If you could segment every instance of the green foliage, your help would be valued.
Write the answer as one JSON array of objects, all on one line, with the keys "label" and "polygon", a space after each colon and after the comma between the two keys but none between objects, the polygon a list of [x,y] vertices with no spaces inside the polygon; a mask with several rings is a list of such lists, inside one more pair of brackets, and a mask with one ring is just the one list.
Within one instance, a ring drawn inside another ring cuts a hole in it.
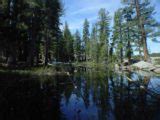
[{"label": "green foliage", "polygon": [[97,25],[93,25],[91,35],[91,46],[92,46],[90,51],[91,53],[90,52],[91,56],[91,60],[94,62],[97,62],[98,64],[98,53],[99,55],[98,50],[98,35],[97,31],[98,33],[97,29]]},{"label": "green foliage", "polygon": [[150,0],[122,0],[122,2],[126,4],[126,2],[128,6],[132,7],[132,9],[135,13],[134,23],[135,21],[136,23],[138,34],[135,36],[137,36],[137,40],[136,44],[138,44],[135,46],[138,46],[139,52],[140,56],[141,54],[141,45],[143,48],[144,60],[148,60],[149,59],[147,43],[147,38],[154,38],[158,36],[159,35],[159,31],[157,31],[157,28],[159,25],[156,20],[155,20],[153,16],[154,14],[154,7],[150,5]]},{"label": "green foliage", "polygon": [[109,47],[109,42],[110,28],[109,30],[110,17],[108,12],[106,12],[106,10],[102,8],[101,10],[100,8],[99,14],[99,18],[97,23],[98,27],[97,25],[98,29],[97,27],[98,30],[99,42],[98,41],[99,45],[99,51],[98,49],[99,53],[99,59],[100,61],[98,62],[107,62],[108,60],[109,54],[108,56],[109,50],[108,51]]},{"label": "green foliage", "polygon": [[76,32],[74,36],[74,51],[75,59],[76,61],[80,61],[80,57],[82,53],[82,47],[81,42],[82,44],[81,37],[80,33],[77,29]]},{"label": "green foliage", "polygon": [[59,42],[57,42],[59,39],[61,35],[60,28],[59,29],[60,21],[59,19],[62,14],[62,6],[60,0],[45,0],[47,1],[39,0],[2,0],[0,3],[0,16],[2,16],[0,27],[0,32],[1,38],[0,45],[0,54],[2,54],[1,58],[2,57],[6,59],[5,63],[9,65],[13,64],[14,65],[17,63],[22,62],[26,64],[27,65],[31,66],[39,64],[40,61],[46,64],[47,65],[49,61],[53,60],[54,59],[56,47],[54,43],[59,44]]},{"label": "green foliage", "polygon": [[4,63],[11,65],[21,64],[25,66],[32,66],[40,64],[45,64],[46,66],[49,62],[56,61],[68,62],[79,61],[84,61],[96,63],[108,63],[118,61],[122,63],[124,58],[126,58],[130,61],[133,55],[134,51],[139,52],[139,56],[141,59],[144,54],[144,60],[148,60],[148,54],[147,41],[150,37],[154,42],[158,43],[160,42],[156,39],[160,34],[159,25],[153,17],[154,13],[154,7],[150,4],[149,0],[121,0],[125,5],[124,7],[117,10],[114,15],[114,22],[112,34],[111,35],[110,25],[111,19],[108,12],[104,8],[100,9],[98,15],[98,19],[93,26],[90,34],[90,22],[86,19],[84,20],[82,37],[77,29],[76,33],[73,36],[66,21],[63,32],[60,27],[60,17],[63,13],[62,2],[59,0],[1,0],[0,5],[0,40],[0,60]]},{"label": "green foliage", "polygon": [[85,55],[85,59],[87,59],[88,61],[90,54],[89,56],[90,44],[90,38],[89,27],[89,23],[87,19],[85,19],[83,27],[83,44],[82,42],[83,46],[84,50],[83,50]]},{"label": "green foliage", "polygon": [[73,61],[74,59],[74,47],[73,49],[74,38],[71,33],[68,26],[67,22],[66,21],[63,33],[64,47],[64,52],[65,56],[64,57],[64,61],[68,62],[69,61]]},{"label": "green foliage", "polygon": [[152,38],[153,39],[159,35],[158,31],[156,27],[158,27],[158,24],[153,17],[154,13],[154,7],[151,6],[149,1],[129,0],[122,0],[123,3],[127,4],[127,6],[123,8],[120,8],[115,14],[114,18],[114,22],[113,33],[112,42],[111,42],[116,53],[115,53],[118,58],[118,55],[121,59],[121,62],[123,62],[124,57],[126,57],[130,60],[134,52],[132,51],[136,51],[139,52],[139,56],[141,60],[142,56],[142,52],[143,52],[144,58],[145,61],[148,57],[147,39],[150,38]]}]

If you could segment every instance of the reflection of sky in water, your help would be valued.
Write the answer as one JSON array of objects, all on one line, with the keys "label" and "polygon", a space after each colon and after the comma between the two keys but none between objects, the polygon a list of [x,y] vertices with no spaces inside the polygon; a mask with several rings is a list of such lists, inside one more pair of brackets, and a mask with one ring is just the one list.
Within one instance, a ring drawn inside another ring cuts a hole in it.
[{"label": "reflection of sky in water", "polygon": [[[144,120],[146,117],[149,120],[160,120],[160,105],[159,100],[140,89],[139,90],[139,85],[148,85],[149,90],[156,90],[156,92],[160,94],[160,77],[152,77],[148,76],[146,77],[138,75],[134,73],[125,73],[122,75],[112,74],[108,72],[104,71],[98,72],[91,71],[89,72],[85,72],[78,74],[78,73],[73,76],[57,76],[54,78],[45,76],[42,81],[35,78],[35,80],[31,78],[24,81],[18,81],[20,79],[25,79],[17,76],[13,77],[13,76],[0,77],[0,79],[4,78],[4,81],[0,80],[0,85],[4,85],[0,89],[0,95],[2,99],[0,99],[0,106],[5,109],[0,110],[0,120],[12,120],[9,118],[19,118],[19,113],[21,113],[23,119],[15,119],[18,120],[23,120],[33,116],[37,120],[53,120],[53,118],[58,119],[64,120],[65,118],[68,120],[132,120]],[[126,75],[127,76],[136,82],[130,82],[126,79]],[[6,116],[10,119],[3,119],[1,112],[3,116],[7,112]],[[12,107],[12,111],[10,111],[10,107]],[[13,78],[18,80],[17,81],[13,80]],[[147,82],[145,83],[144,77],[145,78]],[[35,112],[29,112],[33,110]],[[148,81],[150,81],[149,85]]]},{"label": "reflection of sky in water", "polygon": [[148,80],[149,78],[148,88],[147,89],[151,92],[155,92],[156,94],[160,94],[160,76],[158,77],[153,77],[153,73],[151,73],[143,71],[140,71],[138,72],[130,74],[132,75],[130,76],[133,81],[137,81],[142,80],[142,82],[145,78],[146,76],[147,78]]},{"label": "reflection of sky in water", "polygon": [[[98,118],[97,113],[98,115],[98,110],[95,104],[93,104],[93,102],[91,102],[89,106],[86,108],[84,101],[80,96],[79,98],[76,94],[72,94],[69,99],[68,104],[66,99],[64,95],[61,101],[61,107],[62,113],[64,113],[66,117],[67,115],[67,119],[72,120],[79,120],[77,119],[86,120],[91,119],[93,120],[97,120]],[[92,99],[90,95],[90,102],[91,101],[92,101],[91,98]]]},{"label": "reflection of sky in water", "polygon": [[[105,82],[104,82],[106,77],[104,76],[99,77],[95,79],[90,79],[83,76],[76,80],[76,76],[74,79],[74,85],[76,85],[77,86],[73,88],[71,93],[70,96],[66,97],[64,92],[63,94],[62,92],[62,98],[60,104],[61,104],[61,108],[60,108],[66,119],[73,120],[96,120],[101,119],[102,115],[105,119],[115,120],[116,119],[114,110],[118,109],[116,101],[122,100],[120,104],[124,103],[125,104],[129,104],[129,103],[137,105],[134,103],[136,100],[138,96],[139,99],[138,93],[136,93],[136,90],[134,92],[134,88],[138,90],[137,86],[133,83],[130,87],[132,88],[128,88],[129,83],[127,79],[124,74],[122,78],[119,76],[113,77],[113,82],[109,77],[108,80],[108,94],[106,97],[105,94],[107,94],[107,93],[100,91],[105,89]],[[146,78],[150,81],[148,85],[148,89],[151,91],[155,92],[155,91],[160,94],[160,77],[151,77],[147,76]],[[130,73],[126,75],[128,76],[128,77],[135,81],[135,83],[139,83],[143,85],[143,80],[144,82],[145,77],[141,75],[137,75],[137,73]],[[98,93],[96,97],[97,101],[94,101],[94,93]],[[121,79],[123,82],[123,86],[124,87],[120,88],[120,83]],[[130,98],[135,99],[134,102],[132,101],[128,101],[127,98]],[[95,83],[97,87],[96,91],[94,91],[94,85]],[[85,89],[87,88],[87,84],[91,86],[89,87],[88,85],[88,89],[86,92]],[[106,109],[102,109],[104,108],[102,106],[104,106],[107,105]],[[100,85],[101,80],[104,80],[101,85]],[[84,96],[87,92],[88,97]],[[115,91],[116,88],[119,91]],[[105,96],[104,99],[104,101],[103,100],[103,96]],[[101,107],[100,105],[103,101],[102,105]],[[123,96],[121,99],[121,94]],[[129,93],[128,89],[129,90],[131,91]],[[96,82],[96,83],[93,82],[97,81]],[[151,99],[152,98],[148,99],[151,100]],[[79,85],[78,83],[79,80]],[[120,93],[123,92],[125,93]]]},{"label": "reflection of sky in water", "polygon": [[158,94],[160,94],[160,77],[151,77],[148,87],[148,89],[157,93]]}]

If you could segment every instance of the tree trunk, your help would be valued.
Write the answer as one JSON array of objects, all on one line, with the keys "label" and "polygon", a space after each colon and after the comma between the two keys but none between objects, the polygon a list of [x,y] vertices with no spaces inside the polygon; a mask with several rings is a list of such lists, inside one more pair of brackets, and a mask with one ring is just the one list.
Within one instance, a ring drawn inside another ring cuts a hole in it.
[{"label": "tree trunk", "polygon": [[49,48],[48,41],[49,43],[48,38],[48,30],[46,28],[46,32],[45,45],[45,62],[44,63],[46,67],[48,64],[48,46]]},{"label": "tree trunk", "polygon": [[141,46],[142,44],[140,40],[138,42],[139,46],[138,44],[138,50],[140,58],[141,61],[143,59],[142,56]]},{"label": "tree trunk", "polygon": [[149,61],[149,55],[148,51],[147,42],[146,33],[144,29],[144,25],[142,23],[142,39],[143,45],[144,59],[145,61]]},{"label": "tree trunk", "polygon": [[16,63],[16,51],[12,49],[12,50],[9,51],[9,56],[7,60],[7,65],[9,66],[16,65],[17,61]]},{"label": "tree trunk", "polygon": [[129,34],[130,30],[128,26],[127,30],[128,32],[128,37],[127,50],[128,63],[130,66],[131,62],[131,45],[130,36],[130,32]]},{"label": "tree trunk", "polygon": [[[17,36],[16,27],[16,21],[17,23],[15,12],[14,14],[15,10],[16,9],[12,9],[15,7],[15,3],[13,1],[9,0],[8,0],[7,7],[8,7],[7,9],[9,18],[9,22],[8,24],[10,25],[10,29],[8,34],[9,34],[8,38],[10,43],[8,43],[9,47],[8,45],[8,54],[7,65],[9,66],[16,65],[16,39],[17,41],[16,34]],[[12,2],[12,7],[11,5]]]},{"label": "tree trunk", "polygon": [[39,48],[36,48],[36,66],[40,65],[39,64]]},{"label": "tree trunk", "polygon": [[121,48],[120,51],[120,55],[121,63],[123,63],[123,48]]},{"label": "tree trunk", "polygon": [[29,54],[27,62],[28,62],[29,66],[33,66],[34,64],[35,53],[36,47],[36,31],[35,20],[35,16],[34,18],[35,14],[34,12],[33,14],[30,21],[31,26],[30,29],[30,44],[29,49],[30,47],[29,52]]},{"label": "tree trunk", "polygon": [[[29,56],[28,56],[27,62],[29,66],[33,66],[34,65],[34,57],[35,57],[35,39],[37,39],[35,38],[34,30],[33,31],[31,30],[31,33],[32,35],[31,35],[31,39],[30,39],[30,46],[29,46]],[[33,28],[34,29],[34,28]]]},{"label": "tree trunk", "polygon": [[146,34],[143,22],[140,15],[140,11],[139,0],[135,0],[136,6],[136,10],[138,22],[138,26],[141,31],[141,39],[143,46],[144,60],[147,61],[149,60],[149,55],[147,45],[147,41]]},{"label": "tree trunk", "polygon": [[[122,32],[121,21],[120,24],[120,44],[122,45],[123,44],[122,37]],[[123,63],[123,47],[120,48],[120,53],[121,63]]]},{"label": "tree trunk", "polygon": [[127,49],[128,47],[128,53],[127,54],[129,66],[131,63],[131,45],[130,40],[128,40],[128,44]]}]

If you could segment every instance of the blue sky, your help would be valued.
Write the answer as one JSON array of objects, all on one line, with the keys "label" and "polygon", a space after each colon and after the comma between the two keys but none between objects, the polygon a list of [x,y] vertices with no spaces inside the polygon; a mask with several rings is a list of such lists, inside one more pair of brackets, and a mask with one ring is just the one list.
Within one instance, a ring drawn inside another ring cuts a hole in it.
[{"label": "blue sky", "polygon": [[[100,8],[106,8],[107,12],[108,10],[112,19],[115,11],[119,8],[123,6],[120,2],[122,0],[62,0],[62,2],[64,6],[64,14],[61,19],[62,24],[63,23],[66,21],[68,22],[69,26],[69,27],[73,33],[77,30],[75,29],[82,30],[84,20],[86,17],[89,21],[91,25],[95,23],[97,19],[97,15]],[[153,5],[155,6],[155,12],[156,10],[155,18],[160,21],[160,0],[151,0]],[[148,45],[150,52],[160,52],[160,42],[159,44],[151,42],[151,40],[148,40]],[[111,26],[113,24],[112,20],[111,22]]]}]

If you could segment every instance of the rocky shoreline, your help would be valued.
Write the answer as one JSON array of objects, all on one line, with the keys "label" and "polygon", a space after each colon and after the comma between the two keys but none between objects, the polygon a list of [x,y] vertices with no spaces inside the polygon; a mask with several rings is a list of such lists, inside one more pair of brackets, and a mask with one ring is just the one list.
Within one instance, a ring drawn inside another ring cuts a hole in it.
[{"label": "rocky shoreline", "polygon": [[155,73],[160,74],[160,66],[159,65],[155,65],[151,63],[143,61],[141,61],[137,63],[131,65],[131,68],[136,69],[142,70],[150,72],[154,72]]},{"label": "rocky shoreline", "polygon": [[155,65],[152,63],[147,62],[143,61],[139,61],[139,62],[129,65],[123,65],[125,64],[121,65],[117,65],[116,63],[115,68],[116,70],[129,71],[136,70],[140,70],[149,72],[153,72],[157,74],[160,74],[160,66],[159,65]]}]

